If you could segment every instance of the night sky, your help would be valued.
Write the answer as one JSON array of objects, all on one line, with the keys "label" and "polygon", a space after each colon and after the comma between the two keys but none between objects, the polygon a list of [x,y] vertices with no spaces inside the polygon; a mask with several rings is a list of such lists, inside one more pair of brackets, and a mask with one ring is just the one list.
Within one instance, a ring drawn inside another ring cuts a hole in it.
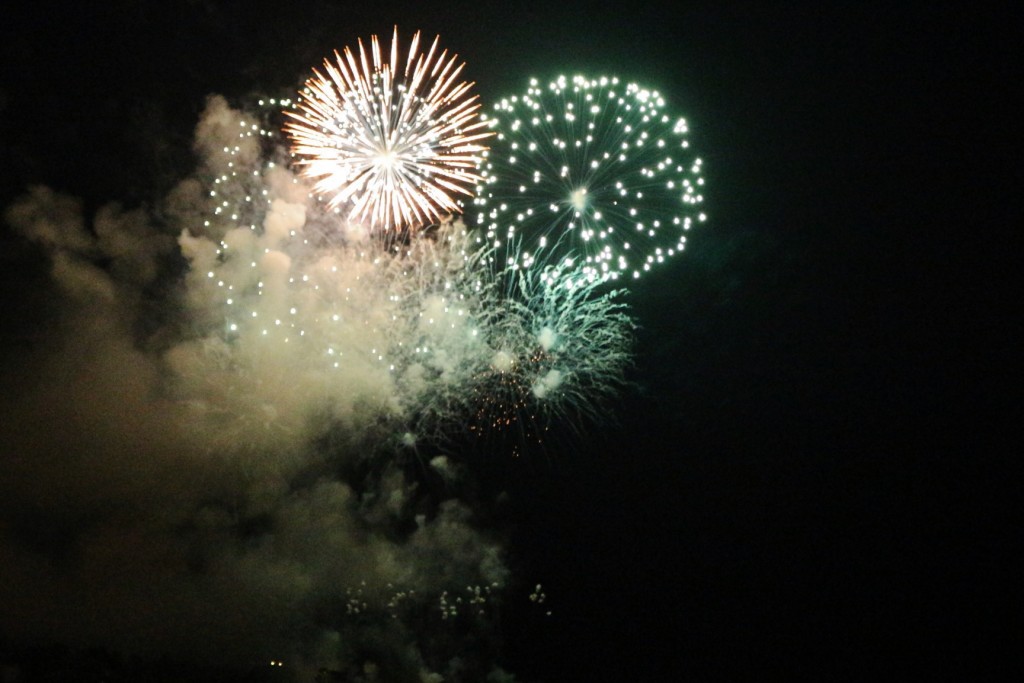
[{"label": "night sky", "polygon": [[[329,52],[375,33],[421,29],[460,54],[484,102],[522,88],[528,76],[551,77],[563,72],[613,73],[657,87],[692,126],[691,142],[705,160],[707,222],[691,234],[685,254],[632,288],[628,298],[638,326],[635,366],[610,418],[518,458],[467,457],[481,527],[500,538],[519,589],[542,583],[553,615],[547,618],[510,593],[501,621],[500,665],[524,681],[740,680],[775,675],[816,680],[975,675],[989,680],[1020,644],[1020,604],[1012,558],[1022,550],[1010,469],[1021,422],[1020,317],[1010,313],[1018,297],[1020,205],[1019,112],[1009,105],[1019,76],[1020,15],[991,10],[862,4],[842,11],[816,3],[639,3],[538,3],[520,11],[507,2],[389,4],[112,1],[60,9],[17,1],[0,26],[0,206],[8,207],[33,184],[81,198],[87,216],[106,203],[153,206],[193,169],[192,132],[212,92],[241,107],[255,96],[291,93]],[[59,323],[44,255],[4,225],[0,234],[0,388],[9,407],[33,390],[31,363]],[[10,539],[52,534],[66,508],[59,479],[34,499],[36,481],[14,475],[3,488],[17,503],[0,502],[0,530]],[[61,622],[51,641],[66,642],[66,620],[25,606],[20,619],[0,618],[0,653],[13,661],[47,640],[47,621]],[[80,620],[81,643],[120,652],[124,643],[90,640],[91,621]],[[3,461],[26,458],[21,437],[0,446]],[[29,551],[53,559],[55,541],[45,539]],[[27,431],[46,431],[53,416],[42,415]],[[95,500],[82,508],[103,516]]]}]

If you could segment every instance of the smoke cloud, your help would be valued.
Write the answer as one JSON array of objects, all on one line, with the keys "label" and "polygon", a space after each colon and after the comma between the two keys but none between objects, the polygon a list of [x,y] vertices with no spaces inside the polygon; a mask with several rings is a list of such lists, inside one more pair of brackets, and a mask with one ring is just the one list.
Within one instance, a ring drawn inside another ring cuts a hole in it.
[{"label": "smoke cloud", "polygon": [[[180,184],[155,213],[106,205],[89,219],[79,200],[36,186],[4,213],[7,224],[46,253],[58,304],[57,321],[4,384],[0,436],[7,454],[0,489],[0,628],[12,637],[106,647],[144,656],[184,655],[220,665],[251,666],[282,659],[300,677],[309,670],[374,671],[380,680],[414,680],[444,667],[457,648],[419,646],[418,621],[441,618],[443,601],[496,594],[507,578],[500,545],[475,527],[471,511],[460,501],[424,495],[399,464],[381,457],[405,408],[388,366],[373,358],[394,343],[387,319],[400,304],[393,277],[345,242],[299,249],[304,271],[331,290],[294,287],[295,262],[283,245],[306,227],[306,194],[283,168],[234,189],[270,194],[266,208],[250,214],[255,229],[217,219],[217,200],[205,189],[228,168],[260,168],[264,164],[260,139],[236,139],[239,123],[252,121],[214,97],[195,131],[200,173]],[[453,639],[486,628],[486,599],[449,614]],[[300,305],[304,319],[288,341],[262,334],[262,326],[294,315]],[[183,285],[167,294],[183,259],[189,264]],[[232,283],[237,304],[222,296],[224,280]],[[444,304],[432,299],[427,305],[443,317]]]},{"label": "smoke cloud", "polygon": [[[186,656],[204,663],[252,668],[283,660],[294,677],[305,680],[324,668],[356,680],[512,680],[492,663],[498,646],[493,614],[509,579],[501,541],[477,526],[471,507],[458,496],[466,470],[446,448],[452,433],[483,431],[522,421],[525,434],[564,414],[588,414],[621,383],[632,326],[615,294],[596,295],[593,286],[523,273],[513,281],[495,274],[492,254],[457,222],[442,225],[432,237],[382,243],[311,197],[262,121],[212,96],[194,134],[199,167],[156,207],[129,210],[113,203],[86,217],[80,201],[40,186],[5,210],[6,223],[46,255],[57,314],[0,390],[0,439],[8,456],[0,482],[0,631],[14,638],[106,647],[141,656]],[[421,445],[441,454],[421,460]]]}]

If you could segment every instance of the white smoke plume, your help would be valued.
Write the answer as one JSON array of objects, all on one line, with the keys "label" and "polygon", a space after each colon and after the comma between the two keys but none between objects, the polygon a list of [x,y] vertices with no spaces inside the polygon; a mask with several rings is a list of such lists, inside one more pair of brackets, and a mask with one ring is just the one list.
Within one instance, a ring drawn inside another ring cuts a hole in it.
[{"label": "white smoke plume", "polygon": [[[489,254],[457,222],[441,226],[433,236],[380,242],[313,199],[259,120],[212,97],[195,131],[199,172],[150,210],[104,206],[90,220],[77,200],[38,186],[4,212],[8,225],[47,254],[59,315],[0,393],[0,440],[9,454],[0,492],[0,631],[28,638],[49,638],[80,646],[103,645],[147,656],[185,653],[202,661],[246,667],[282,660],[300,681],[322,668],[356,679],[391,681],[512,679],[486,662],[468,662],[463,648],[491,653],[492,608],[509,579],[500,542],[475,525],[473,511],[456,497],[428,494],[404,464],[422,444],[443,450],[456,432],[496,430],[518,420],[538,430],[557,416],[591,415],[621,382],[629,351],[630,322],[615,295],[524,273],[512,294],[486,266]],[[452,452],[429,460],[430,471],[448,487],[465,471]]]}]

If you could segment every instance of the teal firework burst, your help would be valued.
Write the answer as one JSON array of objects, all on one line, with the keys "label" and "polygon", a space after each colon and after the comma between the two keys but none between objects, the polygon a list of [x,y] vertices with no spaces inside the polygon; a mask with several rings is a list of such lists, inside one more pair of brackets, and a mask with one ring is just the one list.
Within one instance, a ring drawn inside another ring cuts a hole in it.
[{"label": "teal firework burst", "polygon": [[687,121],[667,114],[665,100],[658,92],[614,78],[560,77],[544,87],[534,78],[524,94],[500,99],[485,117],[496,134],[482,170],[484,180],[477,189],[473,220],[505,257],[508,268],[529,268],[538,263],[560,267],[579,265],[588,280],[618,279],[623,273],[636,278],[684,248],[688,228],[704,219],[702,161],[689,149]]}]

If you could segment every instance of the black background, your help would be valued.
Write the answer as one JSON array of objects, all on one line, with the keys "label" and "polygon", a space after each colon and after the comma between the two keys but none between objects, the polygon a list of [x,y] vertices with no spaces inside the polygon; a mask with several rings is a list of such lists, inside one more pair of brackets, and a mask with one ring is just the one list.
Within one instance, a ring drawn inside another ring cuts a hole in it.
[{"label": "black background", "polygon": [[[1007,664],[1022,635],[1014,556],[1023,550],[1012,516],[1017,493],[1012,474],[1021,415],[1020,318],[1014,313],[1020,225],[1019,109],[1011,105],[1019,76],[1020,14],[989,8],[865,5],[839,10],[826,3],[546,3],[517,8],[506,2],[390,4],[221,2],[111,2],[101,3],[14,3],[0,27],[0,128],[3,205],[34,182],[100,203],[152,201],[191,169],[190,136],[206,95],[278,94],[298,85],[323,56],[368,34],[421,29],[461,55],[484,100],[521,89],[527,77],[574,71],[613,72],[660,89],[693,127],[692,140],[705,159],[708,223],[692,235],[686,254],[634,288],[630,299],[640,325],[634,390],[625,394],[613,423],[586,427],[591,438],[575,449],[481,467],[483,480],[501,478],[512,496],[510,552],[521,574],[543,582],[553,614],[545,620],[511,610],[505,625],[507,667],[527,680],[580,681],[762,678],[772,674],[817,678],[973,673],[987,678]],[[21,253],[6,235],[2,302],[11,330],[23,318]]]}]

